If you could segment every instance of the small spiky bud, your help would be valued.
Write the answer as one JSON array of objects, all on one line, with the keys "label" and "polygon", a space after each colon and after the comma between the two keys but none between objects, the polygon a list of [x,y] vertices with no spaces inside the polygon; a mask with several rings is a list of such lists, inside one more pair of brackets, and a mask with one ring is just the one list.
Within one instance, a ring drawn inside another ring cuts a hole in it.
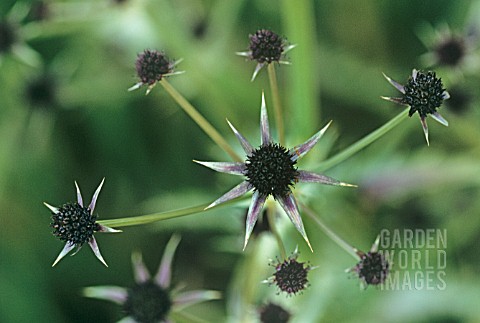
[{"label": "small spiky bud", "polygon": [[85,243],[90,241],[93,236],[94,232],[99,230],[99,226],[96,222],[97,216],[91,213],[89,208],[83,207],[76,202],[72,203],[67,203],[60,207],[56,213],[52,212],[52,220],[51,227],[54,229],[53,234],[61,240],[78,247],[82,246]]},{"label": "small spiky bud", "polygon": [[305,289],[308,285],[308,273],[311,268],[309,265],[304,262],[297,262],[298,253],[295,252],[292,256],[282,262],[278,262],[278,263],[275,267],[275,272],[269,281],[277,285],[281,292],[285,292],[289,295],[295,295]]},{"label": "small spiky bud", "polygon": [[123,309],[127,315],[134,319],[137,322],[145,323],[156,322],[164,322],[172,307],[172,301],[170,298],[169,292],[156,284],[149,280],[135,285],[135,286],[128,290],[128,294],[127,299],[123,305]]},{"label": "small spiky bud", "polygon": [[276,304],[272,303],[268,303],[259,309],[260,322],[265,323],[286,323],[290,320],[291,314],[286,310],[280,306]]},{"label": "small spiky bud", "polygon": [[386,279],[389,272],[390,267],[389,263],[383,254],[378,252],[370,252],[366,253],[360,253],[361,259],[357,265],[351,269],[357,274],[361,281],[368,285],[378,285],[383,283]]},{"label": "small spiky bud", "polygon": [[262,29],[255,32],[255,34],[249,36],[250,38],[250,44],[249,48],[251,52],[251,58],[259,63],[265,63],[278,62],[281,58],[284,51],[285,43],[284,39],[277,34],[272,31],[264,29]]},{"label": "small spiky bud", "polygon": [[445,98],[445,91],[441,79],[436,77],[436,73],[432,71],[425,72],[421,71],[417,71],[416,75],[412,75],[404,87],[405,92],[402,101],[403,104],[410,105],[409,116],[411,116],[417,111],[421,117],[424,118],[429,114],[433,114],[442,104]]},{"label": "small spiky bud", "polygon": [[298,172],[295,166],[297,162],[289,151],[285,148],[276,143],[270,143],[261,146],[253,151],[252,154],[248,156],[245,164],[246,168],[245,175],[249,183],[263,196],[273,195],[273,197],[284,197],[291,192],[291,188],[297,180]]},{"label": "small spiky bud", "polygon": [[154,84],[162,79],[163,75],[168,74],[173,72],[174,62],[170,60],[164,53],[156,50],[147,50],[139,54],[136,61],[136,68],[137,74],[143,84],[153,85]]}]

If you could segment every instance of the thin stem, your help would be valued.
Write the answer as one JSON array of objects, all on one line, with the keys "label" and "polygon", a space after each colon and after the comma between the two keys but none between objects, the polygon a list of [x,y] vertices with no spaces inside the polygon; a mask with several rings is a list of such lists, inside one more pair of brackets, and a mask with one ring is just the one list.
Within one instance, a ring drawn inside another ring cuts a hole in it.
[{"label": "thin stem", "polygon": [[194,214],[199,213],[210,210],[220,206],[224,206],[247,198],[247,196],[235,199],[210,208],[206,210],[205,209],[210,203],[200,205],[176,210],[156,213],[144,215],[129,217],[97,221],[98,224],[104,225],[110,227],[120,227],[140,225],[147,224],[160,221]]},{"label": "thin stem", "polygon": [[367,135],[353,144],[336,155],[320,163],[316,168],[317,171],[324,171],[333,167],[337,165],[350,157],[361,150],[381,137],[398,125],[407,118],[408,114],[408,108],[399,114],[388,122],[376,130]]},{"label": "thin stem", "polygon": [[180,93],[163,78],[160,82],[159,82],[170,95],[180,106],[193,120],[213,141],[236,161],[242,161],[241,157],[238,155],[212,125],[198,112],[196,108],[191,105]]},{"label": "thin stem", "polygon": [[351,255],[357,260],[361,260],[358,254],[358,250],[350,245],[333,232],[330,228],[327,227],[311,209],[302,203],[302,208],[305,213],[313,220],[317,223],[327,236],[339,246]]},{"label": "thin stem", "polygon": [[272,97],[273,106],[274,108],[275,120],[279,138],[280,145],[284,145],[285,143],[284,125],[283,118],[283,112],[280,99],[275,68],[273,64],[268,64],[267,70],[268,70],[269,79]]},{"label": "thin stem", "polygon": [[281,236],[277,228],[275,220],[275,207],[273,203],[269,203],[267,209],[267,215],[269,223],[270,230],[274,236],[276,240],[278,247],[282,257],[282,259],[287,259],[286,252]]}]

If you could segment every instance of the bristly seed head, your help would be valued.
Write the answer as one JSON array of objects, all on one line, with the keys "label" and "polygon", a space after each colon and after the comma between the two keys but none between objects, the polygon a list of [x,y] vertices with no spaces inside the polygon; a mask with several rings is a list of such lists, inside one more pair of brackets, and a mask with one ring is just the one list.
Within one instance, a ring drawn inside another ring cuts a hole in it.
[{"label": "bristly seed head", "polygon": [[269,63],[280,60],[284,50],[285,43],[284,39],[277,34],[269,30],[262,29],[257,31],[252,35],[250,35],[250,44],[249,48],[251,52],[251,58],[259,63]]},{"label": "bristly seed head", "polygon": [[136,61],[136,66],[137,74],[143,84],[153,85],[156,82],[161,80],[163,75],[173,72],[174,64],[165,54],[156,50],[147,50],[139,54]]},{"label": "bristly seed head", "polygon": [[310,266],[307,265],[305,268],[305,262],[298,262],[295,255],[285,260],[281,263],[278,263],[275,268],[275,272],[273,276],[273,281],[278,287],[281,291],[285,292],[289,295],[295,294],[303,290],[307,287],[308,283],[307,277]]},{"label": "bristly seed head", "polygon": [[389,263],[383,254],[378,252],[369,252],[362,255],[360,262],[352,269],[357,273],[358,277],[368,285],[378,285],[383,283],[386,279],[389,272]]},{"label": "bristly seed head", "polygon": [[82,206],[76,202],[65,204],[59,208],[57,213],[53,213],[51,227],[54,229],[53,234],[61,240],[69,243],[78,247],[89,241],[93,236],[94,232],[98,230],[100,226],[96,223],[97,215],[90,215],[90,209]]},{"label": "bristly seed head", "polygon": [[405,93],[403,97],[402,102],[410,106],[409,116],[412,116],[416,111],[423,118],[430,114],[435,113],[437,109],[443,103],[445,90],[442,83],[441,78],[437,78],[435,72],[429,71],[428,72],[418,71],[416,77],[411,76],[404,88]]},{"label": "bristly seed head", "polygon": [[128,294],[127,299],[124,304],[123,308],[127,315],[133,318],[135,322],[144,323],[148,323],[163,322],[172,308],[172,301],[167,290],[164,289],[151,281],[145,281],[147,282],[137,284],[132,288],[128,290]]},{"label": "bristly seed head", "polygon": [[251,155],[247,157],[245,175],[248,181],[261,195],[266,196],[273,195],[274,198],[279,197],[283,197],[291,192],[290,186],[294,185],[298,176],[298,172],[295,166],[297,160],[292,160],[292,154],[285,148],[276,143],[270,143],[261,146],[253,151]]}]

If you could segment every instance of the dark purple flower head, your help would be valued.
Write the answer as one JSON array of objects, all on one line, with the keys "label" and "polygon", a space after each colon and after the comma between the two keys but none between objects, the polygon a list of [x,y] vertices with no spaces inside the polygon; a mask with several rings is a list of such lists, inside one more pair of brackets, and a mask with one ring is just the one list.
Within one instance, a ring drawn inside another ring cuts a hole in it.
[{"label": "dark purple flower head", "polygon": [[163,77],[179,74],[184,72],[174,72],[174,67],[182,60],[175,61],[168,58],[164,52],[146,49],[142,53],[138,54],[137,59],[135,64],[137,75],[140,81],[128,90],[131,91],[139,88],[144,85],[148,86],[146,94],[150,92],[157,82],[161,81]]},{"label": "dark purple flower head", "polygon": [[172,300],[170,296],[170,292],[152,281],[149,280],[141,283],[137,283],[134,287],[128,289],[126,301],[123,305],[123,309],[126,314],[137,322],[164,322],[172,307]]},{"label": "dark purple flower head", "polygon": [[260,308],[259,310],[259,314],[260,320],[262,323],[286,323],[290,320],[291,314],[286,310],[280,306],[276,304],[272,303],[268,303]]},{"label": "dark purple flower head", "polygon": [[251,58],[256,61],[260,63],[265,63],[278,62],[281,58],[284,50],[285,44],[284,39],[277,34],[270,30],[262,29],[257,31],[253,34],[249,36],[250,40],[249,48],[251,52]]},{"label": "dark purple flower head", "polygon": [[410,107],[409,116],[412,116],[416,111],[420,118],[420,119],[427,143],[429,145],[428,130],[426,118],[429,114],[434,120],[448,127],[448,122],[436,111],[442,104],[444,100],[450,98],[449,93],[443,88],[443,84],[440,78],[437,78],[436,73],[432,71],[420,71],[413,69],[412,74],[409,78],[407,84],[403,85],[395,81],[384,74],[386,80],[404,95],[398,98],[392,97],[381,97],[384,99],[398,104],[405,105]]},{"label": "dark purple flower head", "polygon": [[383,283],[386,279],[389,272],[389,263],[383,254],[378,252],[369,252],[362,255],[360,260],[354,268],[353,271],[357,274],[361,281],[368,285],[378,285]]},{"label": "dark purple flower head", "polygon": [[370,285],[379,285],[384,283],[390,271],[391,265],[388,260],[383,253],[378,251],[380,236],[377,237],[370,250],[366,253],[362,251],[355,249],[357,255],[360,261],[353,267],[347,270],[347,272],[353,272],[361,281],[363,287],[367,287]]},{"label": "dark purple flower head", "polygon": [[266,281],[270,284],[275,284],[281,292],[285,292],[290,296],[295,295],[308,287],[308,272],[313,268],[306,263],[297,261],[298,255],[297,248],[294,253],[289,257],[281,262],[279,261],[274,265],[275,271],[273,275]]},{"label": "dark purple flower head", "polygon": [[274,32],[266,29],[261,29],[250,35],[249,36],[250,41],[249,46],[249,50],[244,52],[238,52],[235,54],[246,57],[249,59],[257,61],[257,65],[254,72],[251,80],[253,81],[260,70],[267,64],[274,62],[282,64],[290,64],[289,62],[284,60],[286,53],[296,46],[294,45],[288,45],[285,39]]},{"label": "dark purple flower head", "polygon": [[91,202],[88,207],[84,205],[82,196],[79,187],[75,181],[77,196],[77,202],[67,203],[60,207],[54,207],[46,203],[43,203],[52,211],[52,220],[51,227],[54,229],[53,234],[66,243],[63,249],[51,267],[54,266],[73,249],[77,249],[74,254],[78,252],[85,243],[88,243],[97,258],[106,266],[107,265],[101,254],[94,236],[94,232],[121,232],[120,230],[116,230],[100,224],[96,222],[97,216],[94,211],[97,199],[104,182],[104,178],[93,195]]}]

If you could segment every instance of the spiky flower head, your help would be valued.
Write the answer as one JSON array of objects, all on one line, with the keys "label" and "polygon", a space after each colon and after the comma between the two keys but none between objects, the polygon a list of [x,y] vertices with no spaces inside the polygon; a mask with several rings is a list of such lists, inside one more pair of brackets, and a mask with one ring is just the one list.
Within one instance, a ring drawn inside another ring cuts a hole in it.
[{"label": "spiky flower head", "polygon": [[262,93],[261,115],[260,119],[261,145],[255,149],[245,137],[237,131],[231,123],[227,121],[239,141],[247,156],[245,162],[206,162],[194,161],[216,171],[236,175],[244,176],[245,180],[208,206],[210,208],[243,195],[249,191],[254,191],[247,216],[244,250],[247,244],[254,226],[268,197],[272,196],[281,206],[309,246],[312,249],[307,237],[295,198],[292,192],[293,185],[299,182],[307,182],[341,186],[354,186],[320,174],[297,169],[296,162],[311,150],[326,131],[330,123],[310,138],[306,142],[291,149],[287,149],[279,144],[273,142],[270,134],[268,117],[264,97]]},{"label": "spiky flower head", "polygon": [[295,47],[295,45],[288,45],[285,39],[269,29],[261,29],[250,35],[249,36],[250,41],[249,46],[249,50],[245,52],[237,52],[237,55],[243,56],[258,62],[252,77],[252,82],[260,70],[267,64],[274,62],[282,64],[289,64],[289,62],[283,60],[285,57],[285,53]]},{"label": "spiky flower head", "polygon": [[467,48],[465,38],[453,35],[452,36],[442,40],[433,46],[433,51],[438,65],[454,66],[458,66],[459,64],[464,58],[467,52]]},{"label": "spiky flower head", "polygon": [[389,273],[390,269],[390,264],[383,253],[378,251],[378,248],[380,236],[378,236],[371,248],[367,253],[357,250],[355,250],[360,260],[354,267],[347,270],[349,272],[354,272],[358,276],[362,283],[362,287],[367,287],[370,285],[379,285],[384,283]]},{"label": "spiky flower head", "polygon": [[275,271],[272,276],[265,281],[264,282],[271,284],[275,284],[281,292],[285,292],[290,296],[295,295],[308,287],[308,272],[313,268],[304,262],[297,262],[298,254],[298,247],[291,256],[282,261],[277,261],[276,265],[274,263]]},{"label": "spiky flower head", "polygon": [[290,320],[291,314],[281,306],[273,303],[269,303],[259,308],[259,318],[262,323],[286,323]]},{"label": "spiky flower head", "polygon": [[140,253],[132,253],[132,261],[135,280],[135,285],[130,288],[126,288],[114,286],[104,286],[88,287],[84,289],[84,295],[88,297],[112,301],[122,306],[123,311],[127,316],[121,321],[144,323],[171,322],[168,318],[171,312],[177,312],[184,308],[201,302],[220,298],[220,293],[216,291],[204,290],[181,292],[171,287],[172,263],[175,251],[180,241],[180,237],[174,234],[167,244],[158,270],[155,276],[152,278],[143,261]]},{"label": "spiky flower head", "polygon": [[146,49],[142,53],[138,54],[135,65],[138,77],[140,81],[129,89],[129,91],[135,90],[144,85],[148,85],[146,93],[147,95],[153,88],[157,82],[161,81],[163,77],[179,74],[184,72],[174,72],[174,68],[181,60],[174,61],[169,59],[164,52],[162,52],[155,50]]},{"label": "spiky flower head", "polygon": [[409,114],[410,118],[415,112],[418,112],[427,143],[429,145],[428,131],[428,127],[426,122],[426,118],[429,114],[433,119],[446,126],[448,126],[448,122],[436,111],[442,105],[443,101],[450,97],[449,93],[443,88],[443,84],[441,78],[437,78],[436,73],[432,71],[418,71],[414,68],[411,75],[408,80],[404,86],[385,75],[386,80],[404,95],[400,98],[384,97],[381,98],[400,104],[410,106]]},{"label": "spiky flower head", "polygon": [[76,248],[75,254],[80,250],[85,243],[88,243],[97,258],[106,266],[107,265],[101,254],[94,236],[94,232],[121,232],[120,230],[116,230],[100,224],[96,222],[97,216],[94,212],[97,199],[104,182],[104,178],[93,195],[91,202],[88,207],[84,206],[83,199],[76,181],[75,183],[77,194],[77,202],[70,202],[58,207],[54,207],[46,203],[43,203],[52,211],[52,219],[51,226],[53,229],[53,234],[62,241],[66,242],[65,246],[51,267],[54,266],[73,249]]}]

